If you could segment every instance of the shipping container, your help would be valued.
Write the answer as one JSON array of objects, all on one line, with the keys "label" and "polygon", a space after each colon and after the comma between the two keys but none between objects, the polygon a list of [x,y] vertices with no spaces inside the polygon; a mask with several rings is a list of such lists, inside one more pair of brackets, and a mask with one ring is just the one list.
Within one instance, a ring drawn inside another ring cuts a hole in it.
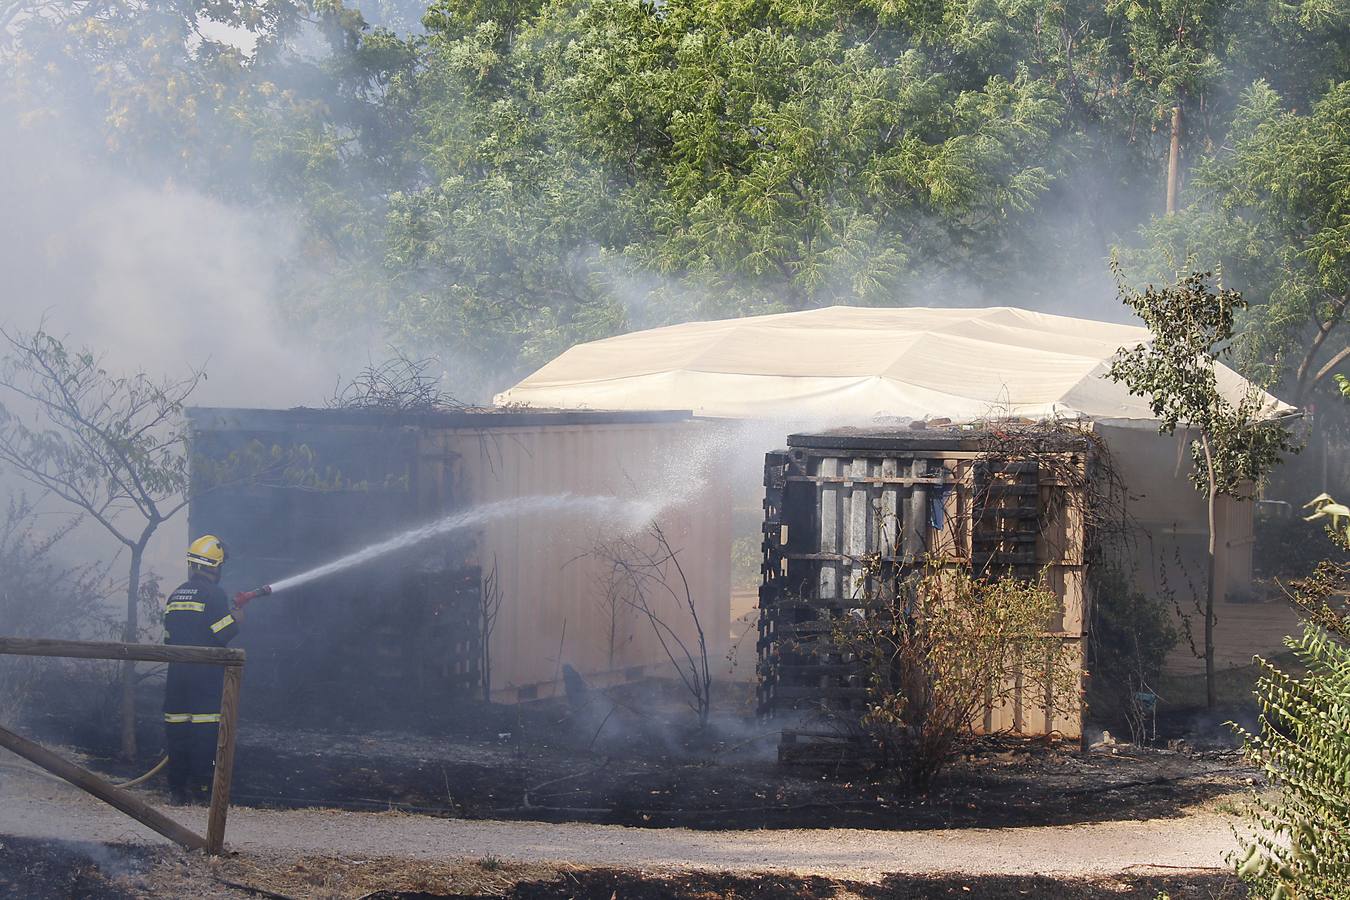
[{"label": "shipping container", "polygon": [[[669,673],[670,662],[650,621],[614,581],[614,558],[619,549],[651,544],[624,501],[638,500],[654,514],[688,579],[690,597],[713,659],[726,652],[729,615],[729,510],[720,485],[704,483],[681,451],[706,439],[720,426],[679,412],[604,413],[489,410],[418,412],[198,408],[189,411],[195,486],[188,517],[191,534],[216,533],[230,546],[227,586],[230,592],[275,582],[442,517],[491,507],[496,515],[251,603],[238,642],[249,653],[248,703],[260,715],[330,717],[397,724],[411,716],[434,716],[490,687],[492,700],[510,702],[551,695],[559,689],[564,665],[599,684]],[[672,603],[659,611],[679,638],[694,645],[698,632],[692,614]]]}]

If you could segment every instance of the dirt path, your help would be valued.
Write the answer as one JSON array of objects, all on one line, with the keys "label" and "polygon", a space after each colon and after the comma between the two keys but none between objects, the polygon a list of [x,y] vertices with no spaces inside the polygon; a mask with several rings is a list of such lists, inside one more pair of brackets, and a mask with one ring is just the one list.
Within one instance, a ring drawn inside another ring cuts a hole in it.
[{"label": "dirt path", "polygon": [[[1204,869],[1224,867],[1224,854],[1232,848],[1231,818],[1212,811],[1196,811],[1182,818],[1069,826],[891,832],[854,829],[746,831],[696,831],[684,829],[641,829],[599,825],[459,820],[401,814],[235,808],[230,811],[228,845],[242,853],[284,853],[350,857],[397,857],[417,860],[478,859],[490,856],[519,863],[560,862],[576,865],[658,869],[791,872],[872,881],[887,873],[1041,874],[1061,876],[1143,872],[1153,867]],[[163,843],[157,835],[71,787],[11,770],[0,771],[0,835],[109,842]],[[204,809],[172,810],[186,825],[204,829]]]}]

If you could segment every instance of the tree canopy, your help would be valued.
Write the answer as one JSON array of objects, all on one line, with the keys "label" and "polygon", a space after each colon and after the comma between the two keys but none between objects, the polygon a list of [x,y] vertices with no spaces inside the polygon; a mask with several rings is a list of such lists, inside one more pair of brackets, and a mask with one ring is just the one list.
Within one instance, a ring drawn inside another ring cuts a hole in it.
[{"label": "tree canopy", "polygon": [[[146,180],[174,179],[296,222],[300,235],[283,277],[285,313],[323,340],[377,328],[406,345],[453,353],[490,383],[517,376],[576,341],[691,318],[851,304],[1009,303],[1109,315],[1112,291],[1105,260],[1119,246],[1133,277],[1165,277],[1186,266],[1217,267],[1251,301],[1238,326],[1249,339],[1248,371],[1305,393],[1330,382],[1345,347],[1347,118],[1350,114],[1350,14],[1335,0],[1107,0],[437,0],[414,25],[417,3],[385,2],[350,8],[340,0],[55,0],[0,0],[0,105],[22,129],[58,129],[86,154]],[[1161,215],[1172,106],[1182,108],[1183,205],[1176,215]]]}]

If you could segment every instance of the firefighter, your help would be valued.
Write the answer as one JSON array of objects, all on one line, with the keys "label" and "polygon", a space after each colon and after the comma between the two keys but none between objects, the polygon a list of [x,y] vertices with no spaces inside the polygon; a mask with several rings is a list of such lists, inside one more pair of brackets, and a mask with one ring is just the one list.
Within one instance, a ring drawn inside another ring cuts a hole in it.
[{"label": "firefighter", "polygon": [[[214,665],[171,663],[168,668],[164,708],[169,785],[173,804],[209,800],[214,765],[224,670]],[[228,556],[224,543],[212,534],[193,540],[187,551],[189,579],[168,597],[165,609],[165,644],[183,646],[226,646],[239,631],[239,611],[232,609],[219,583]]]}]

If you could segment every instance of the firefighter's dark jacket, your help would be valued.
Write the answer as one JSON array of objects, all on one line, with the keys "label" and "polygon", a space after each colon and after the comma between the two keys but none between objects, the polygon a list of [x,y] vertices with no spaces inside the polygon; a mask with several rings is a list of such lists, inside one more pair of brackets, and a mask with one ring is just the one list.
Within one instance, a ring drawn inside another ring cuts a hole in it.
[{"label": "firefighter's dark jacket", "polygon": [[[202,575],[195,574],[167,598],[164,621],[166,645],[225,647],[239,631],[225,592],[218,585]],[[223,676],[222,667],[206,664],[175,663],[168,666],[164,708],[165,722],[218,722]]]}]

